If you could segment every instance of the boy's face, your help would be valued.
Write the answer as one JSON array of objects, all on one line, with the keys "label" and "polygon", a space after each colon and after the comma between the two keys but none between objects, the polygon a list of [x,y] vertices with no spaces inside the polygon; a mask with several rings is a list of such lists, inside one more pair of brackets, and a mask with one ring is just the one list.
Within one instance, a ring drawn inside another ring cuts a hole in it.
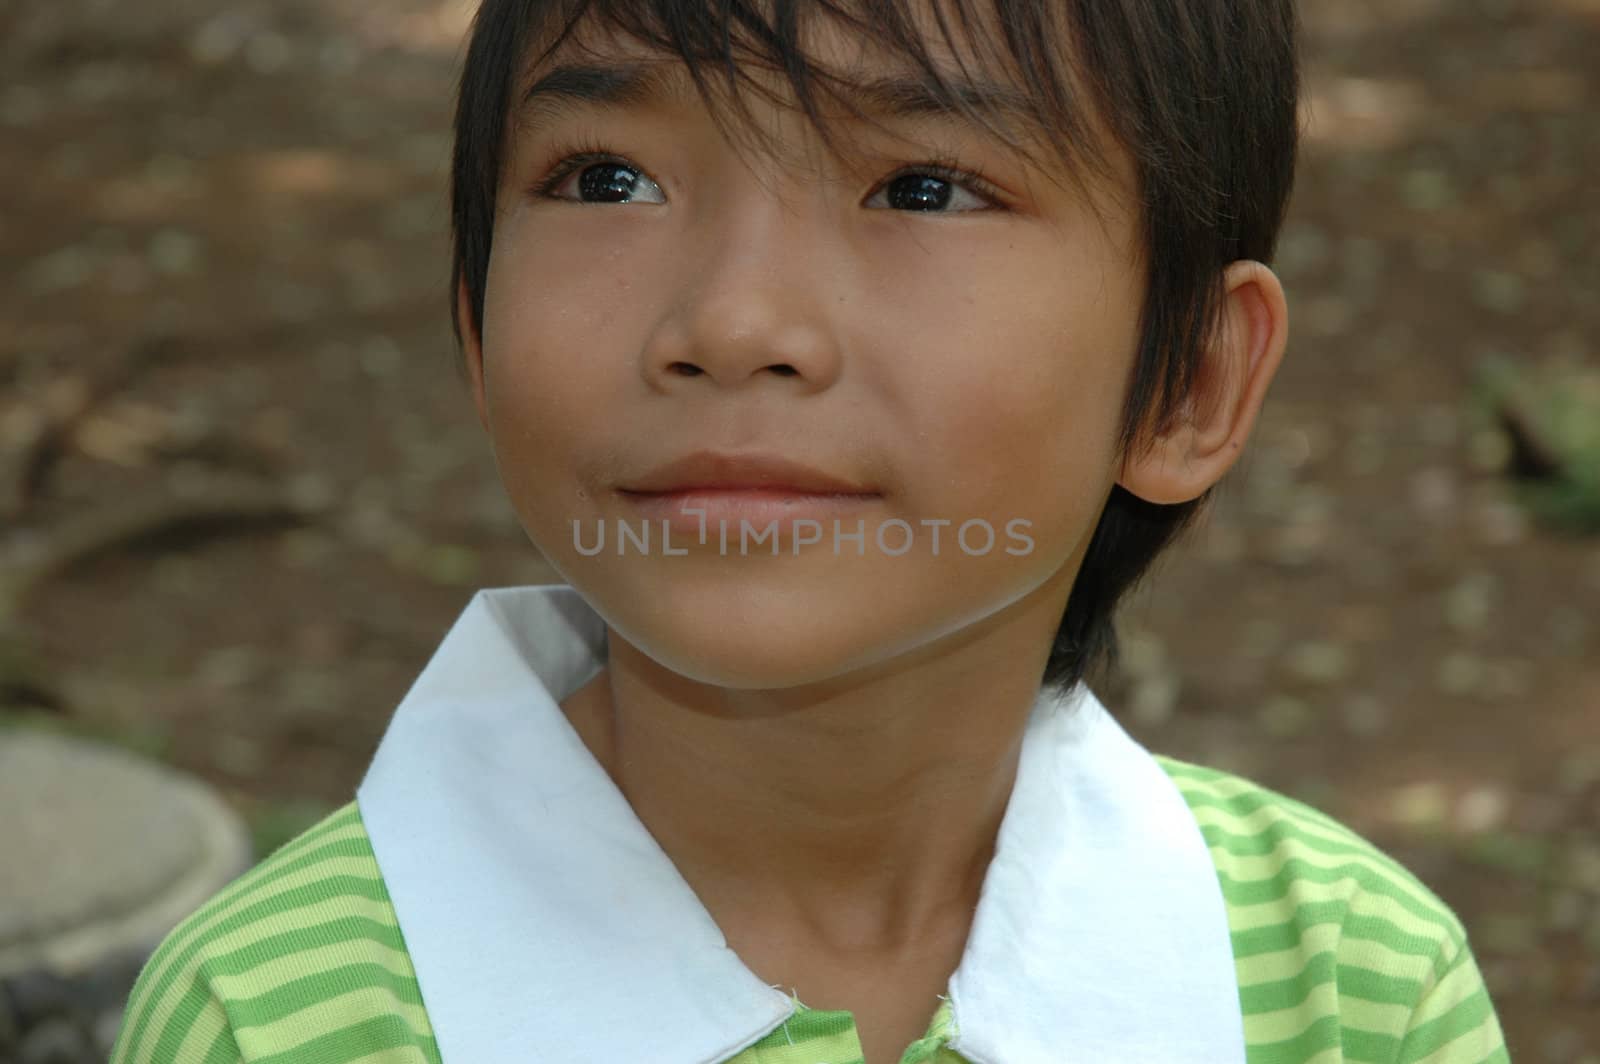
[{"label": "boy's face", "polygon": [[[1134,217],[1116,197],[1102,196],[1103,221],[1060,174],[1037,171],[958,119],[900,121],[893,136],[861,128],[843,162],[826,156],[801,115],[749,93],[750,107],[782,137],[785,158],[751,155],[748,167],[720,135],[680,66],[687,98],[683,105],[609,110],[568,108],[534,128],[512,122],[498,197],[480,346],[469,342],[476,396],[511,501],[533,542],[621,636],[662,665],[699,682],[756,689],[822,680],[914,651],[1027,600],[1050,599],[1057,620],[1116,473],[1113,446],[1135,347],[1141,287]],[[818,510],[821,538],[795,551],[791,535],[741,547],[735,521],[724,554],[713,524],[705,546],[675,530],[668,556],[655,520],[646,553],[630,541],[618,556],[618,524],[641,530],[645,512],[620,491],[663,463],[703,450],[780,455],[877,491],[836,516],[845,534],[864,521],[864,542],[833,538],[835,514]],[[545,198],[536,192],[573,139],[597,142],[617,158],[583,163]],[[890,70],[837,35],[817,37],[812,50],[832,69]],[[932,180],[921,165],[945,153],[990,176],[997,200],[970,184]],[[643,56],[638,47],[612,42],[607,58]],[[1125,192],[1133,171],[1118,153]]]}]

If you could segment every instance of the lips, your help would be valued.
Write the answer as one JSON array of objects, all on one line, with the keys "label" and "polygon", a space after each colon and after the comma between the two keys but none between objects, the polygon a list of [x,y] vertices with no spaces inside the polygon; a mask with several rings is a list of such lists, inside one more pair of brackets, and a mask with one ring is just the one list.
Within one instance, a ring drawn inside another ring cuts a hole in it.
[{"label": "lips", "polygon": [[825,466],[811,464],[776,454],[731,454],[707,451],[699,451],[670,461],[628,481],[620,490],[626,494],[649,495],[694,493],[733,493],[749,499],[795,496],[873,496],[879,494],[874,488],[847,475],[829,472]]},{"label": "lips", "polygon": [[[726,545],[730,539],[742,544],[744,535],[775,532],[790,544],[802,522],[809,522],[813,534],[830,522],[864,516],[881,503],[875,494],[801,492],[784,488],[694,488],[659,492],[622,492],[631,512],[644,518],[651,524],[662,523],[672,530],[679,545],[690,543]],[[770,549],[776,554],[778,546],[776,538],[770,542]]]}]

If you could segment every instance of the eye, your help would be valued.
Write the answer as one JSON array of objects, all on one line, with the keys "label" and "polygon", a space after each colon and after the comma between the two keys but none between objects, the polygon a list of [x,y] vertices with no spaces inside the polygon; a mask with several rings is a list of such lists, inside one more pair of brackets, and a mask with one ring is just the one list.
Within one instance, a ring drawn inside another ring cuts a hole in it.
[{"label": "eye", "polygon": [[[888,177],[866,202],[882,199],[888,206],[914,213],[957,213],[1001,209],[999,193],[980,171],[962,167],[954,157],[945,156],[905,168]],[[630,162],[599,145],[590,145],[577,150],[568,147],[550,174],[540,182],[535,191],[543,198],[588,204],[639,202],[628,198],[650,189],[658,197],[643,202],[665,203],[660,187]],[[962,197],[977,206],[959,210],[945,210],[953,203],[959,203]],[[563,192],[569,184],[575,184],[577,198]]]},{"label": "eye", "polygon": [[[570,197],[557,194],[571,176],[576,176],[579,194],[596,198],[579,202],[615,203],[634,194],[642,185],[660,194],[660,188],[639,170],[622,159],[600,151],[583,151],[562,159],[551,173],[537,188],[538,194],[547,198],[565,200]],[[664,198],[650,202],[665,202]]]},{"label": "eye", "polygon": [[[969,213],[965,211],[940,210],[963,195],[978,206],[968,209],[979,211],[1001,209],[1000,196],[992,183],[979,171],[962,167],[953,157],[942,157],[936,160],[914,165],[891,175],[868,202],[882,195],[891,206],[911,209],[915,213]],[[912,209],[923,205],[933,209]]]}]

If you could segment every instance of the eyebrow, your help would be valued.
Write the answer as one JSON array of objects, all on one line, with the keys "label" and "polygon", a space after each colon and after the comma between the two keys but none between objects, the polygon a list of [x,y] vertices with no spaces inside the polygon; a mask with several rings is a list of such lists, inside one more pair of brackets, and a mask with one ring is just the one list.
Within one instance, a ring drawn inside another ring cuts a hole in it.
[{"label": "eyebrow", "polygon": [[[524,129],[533,129],[564,112],[579,109],[612,110],[682,106],[691,98],[686,69],[681,64],[657,61],[628,61],[612,63],[560,65],[549,70],[528,89],[517,112]],[[900,119],[929,118],[971,124],[956,105],[941,97],[931,79],[906,74],[865,78],[853,86],[851,94],[858,106],[873,117]],[[1040,121],[1034,101],[1026,94],[1009,85],[945,73],[944,80],[956,96],[978,110],[1020,119],[1027,124],[1038,125]]]}]

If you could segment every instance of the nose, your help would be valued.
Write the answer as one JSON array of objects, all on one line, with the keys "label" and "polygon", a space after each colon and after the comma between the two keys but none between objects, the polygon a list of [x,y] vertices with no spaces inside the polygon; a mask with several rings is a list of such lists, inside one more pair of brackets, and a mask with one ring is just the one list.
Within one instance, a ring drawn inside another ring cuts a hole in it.
[{"label": "nose", "polygon": [[[809,392],[824,390],[840,375],[841,358],[833,324],[823,312],[825,304],[842,300],[815,235],[816,222],[772,199],[769,191],[751,190],[741,209],[722,204],[682,263],[684,295],[654,333],[646,349],[641,369],[652,388],[666,392],[688,388],[740,387],[781,378],[792,391]],[[814,231],[810,239],[803,234],[807,226]]]}]

